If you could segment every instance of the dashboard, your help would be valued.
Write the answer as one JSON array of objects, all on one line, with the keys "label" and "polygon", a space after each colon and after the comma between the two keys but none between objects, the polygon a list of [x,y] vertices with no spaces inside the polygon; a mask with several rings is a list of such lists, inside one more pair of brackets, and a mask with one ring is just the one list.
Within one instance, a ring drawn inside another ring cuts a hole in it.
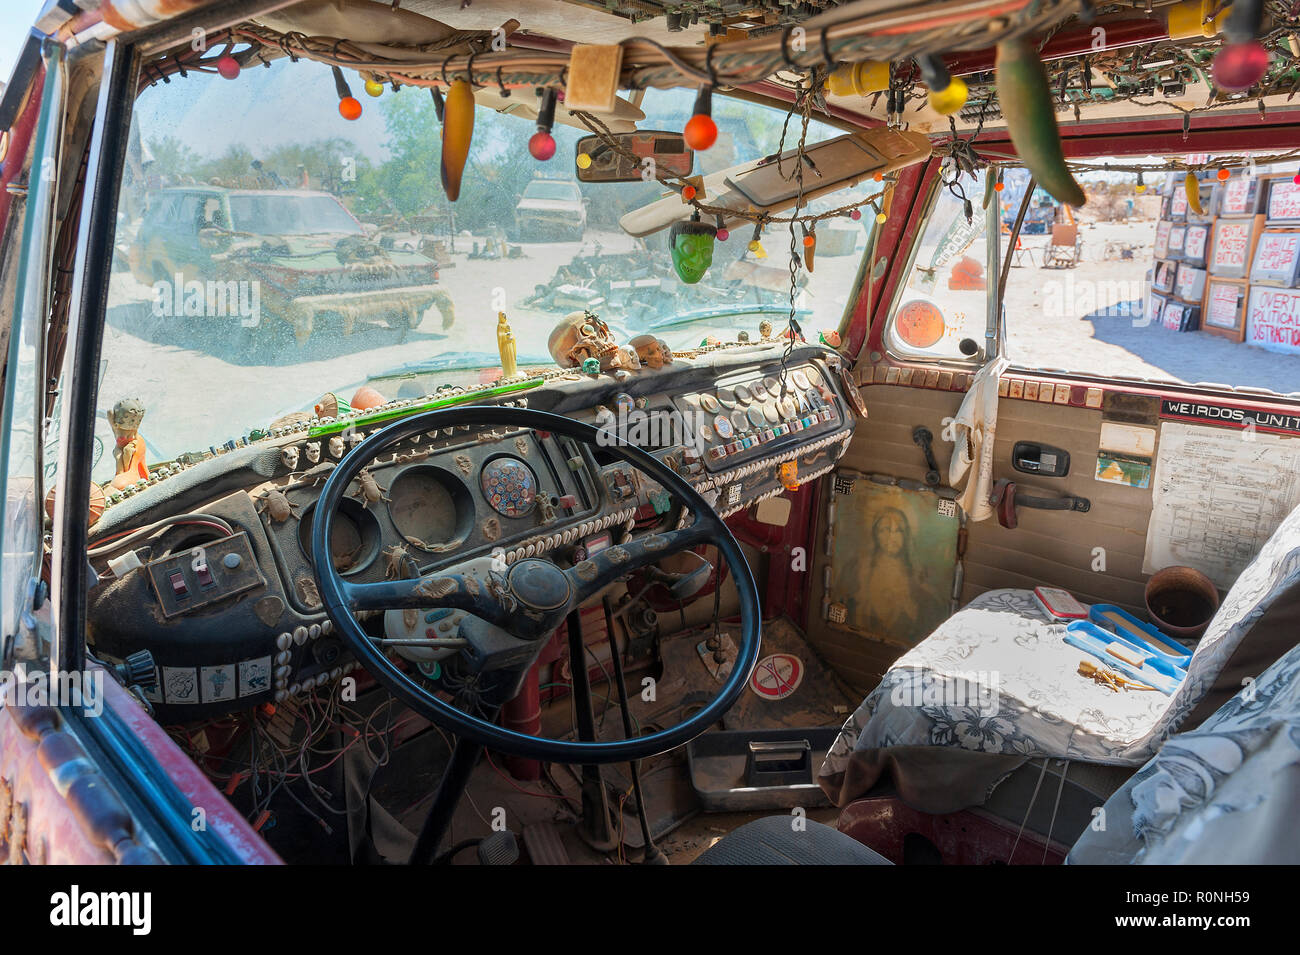
[{"label": "dashboard", "polygon": [[[88,639],[95,654],[114,661],[148,649],[157,670],[157,687],[147,695],[162,723],[205,719],[264,703],[277,703],[338,679],[356,667],[322,609],[311,561],[310,536],[319,492],[336,463],[367,435],[430,404],[403,400],[349,418],[298,421],[242,445],[227,446],[110,505],[92,531],[92,566],[100,581],[88,591]],[[329,549],[334,566],[346,579],[365,582],[423,575],[481,557],[504,563],[542,555],[566,567],[633,537],[675,527],[686,517],[663,487],[602,447],[530,430],[447,428],[392,445],[353,482],[335,517]],[[662,368],[596,375],[554,370],[514,387],[428,395],[440,402],[515,405],[564,414],[649,452],[691,483],[724,517],[825,474],[837,463],[851,437],[861,400],[834,352],[817,346],[764,343],[682,355]],[[427,611],[379,611],[362,624],[389,637],[454,636],[464,612],[432,608]],[[428,677],[437,673],[441,650],[409,656]],[[165,527],[142,542],[130,532],[159,522]],[[125,533],[122,546],[101,543]]]}]

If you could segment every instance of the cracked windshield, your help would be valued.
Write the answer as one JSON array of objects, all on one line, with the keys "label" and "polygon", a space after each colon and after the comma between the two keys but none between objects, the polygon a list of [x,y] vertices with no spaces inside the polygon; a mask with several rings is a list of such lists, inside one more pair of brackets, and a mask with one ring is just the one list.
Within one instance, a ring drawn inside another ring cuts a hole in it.
[{"label": "cracked windshield", "polygon": [[[512,336],[519,372],[552,365],[547,337],[568,314],[589,311],[607,323],[619,343],[649,332],[676,350],[714,339],[757,339],[762,322],[784,330],[791,311],[790,228],[774,222],[759,236],[741,226],[713,243],[712,264],[699,282],[686,285],[674,270],[666,230],[638,240],[620,229],[619,218],[668,195],[658,182],[579,183],[577,141],[591,132],[561,110],[554,128],[555,154],[545,162],[531,156],[528,141],[537,130],[537,97],[518,89],[500,112],[480,105],[475,112],[473,143],[457,202],[448,202],[440,181],[441,123],[428,90],[372,86],[348,73],[361,114],[347,121],[331,70],[321,64],[280,60],[263,69],[245,70],[235,82],[199,72],[145,89],[136,103],[119,212],[101,375],[96,480],[114,478],[116,436],[138,424],[147,461],[127,462],[126,473],[143,476],[160,464],[217,449],[283,422],[435,393],[440,386],[473,387],[503,378],[499,337]],[[828,218],[817,228],[815,272],[800,270],[793,308],[806,339],[836,335],[876,216],[868,206],[863,215]],[[712,111],[720,133],[714,147],[695,157],[694,175],[705,175],[779,152],[786,113],[717,97]],[[613,130],[680,130],[692,114],[694,92],[649,90]],[[880,185],[869,181],[810,202],[814,213],[841,207],[875,194]],[[809,145],[842,134],[814,121],[806,132]],[[797,117],[787,132],[786,149],[800,136]]]}]

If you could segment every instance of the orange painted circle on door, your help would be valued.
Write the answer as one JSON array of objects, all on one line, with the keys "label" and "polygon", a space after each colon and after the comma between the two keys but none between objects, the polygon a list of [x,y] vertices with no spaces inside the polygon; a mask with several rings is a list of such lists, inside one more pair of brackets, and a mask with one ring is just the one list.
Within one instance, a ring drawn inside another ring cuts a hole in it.
[{"label": "orange painted circle on door", "polygon": [[926,301],[912,301],[903,306],[898,313],[895,322],[895,327],[901,340],[911,346],[918,348],[927,348],[933,346],[942,338],[945,328],[943,317],[937,307]]}]

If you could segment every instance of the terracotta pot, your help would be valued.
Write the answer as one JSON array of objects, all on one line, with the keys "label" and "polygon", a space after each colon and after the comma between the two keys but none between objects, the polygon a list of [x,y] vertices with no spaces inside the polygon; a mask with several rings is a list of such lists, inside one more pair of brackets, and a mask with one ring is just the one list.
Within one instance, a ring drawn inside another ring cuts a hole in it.
[{"label": "terracotta pot", "polygon": [[1145,604],[1151,620],[1160,630],[1177,639],[1195,641],[1204,633],[1219,607],[1219,596],[1216,587],[1206,575],[1191,567],[1177,565],[1161,569],[1148,580],[1145,591]]}]

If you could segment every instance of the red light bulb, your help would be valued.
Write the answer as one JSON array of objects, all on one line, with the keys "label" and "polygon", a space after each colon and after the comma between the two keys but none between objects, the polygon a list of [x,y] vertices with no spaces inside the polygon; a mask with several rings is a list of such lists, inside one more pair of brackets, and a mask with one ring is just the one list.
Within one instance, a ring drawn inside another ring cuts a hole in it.
[{"label": "red light bulb", "polygon": [[717,137],[717,126],[710,116],[700,114],[692,116],[685,125],[683,133],[687,145],[694,150],[706,150],[713,145]]},{"label": "red light bulb", "polygon": [[726,241],[729,237],[729,230],[725,228],[718,228],[716,235],[716,239],[720,241]]},{"label": "red light bulb", "polygon": [[216,68],[219,74],[224,78],[229,80],[233,80],[237,78],[241,71],[240,65],[236,59],[227,52],[218,58],[216,62]]},{"label": "red light bulb", "polygon": [[854,221],[859,221],[862,216],[860,209],[855,208],[849,212],[850,218]]},{"label": "red light bulb", "polygon": [[684,127],[683,136],[686,143],[692,150],[706,150],[712,146],[716,140],[718,131],[715,123],[711,117],[711,86],[700,86],[693,109],[693,114]]},{"label": "red light bulb", "polygon": [[552,158],[556,151],[556,143],[551,133],[544,130],[539,130],[531,136],[528,142],[528,149],[533,158],[543,162]]},{"label": "red light bulb", "polygon": [[1213,62],[1212,73],[1215,84],[1225,90],[1238,91],[1247,89],[1260,80],[1269,66],[1270,56],[1267,50],[1254,40],[1224,45],[1215,57]]},{"label": "red light bulb", "polygon": [[347,96],[340,99],[338,107],[340,115],[345,119],[350,120],[356,120],[361,116],[362,110],[360,102],[352,96]]}]

